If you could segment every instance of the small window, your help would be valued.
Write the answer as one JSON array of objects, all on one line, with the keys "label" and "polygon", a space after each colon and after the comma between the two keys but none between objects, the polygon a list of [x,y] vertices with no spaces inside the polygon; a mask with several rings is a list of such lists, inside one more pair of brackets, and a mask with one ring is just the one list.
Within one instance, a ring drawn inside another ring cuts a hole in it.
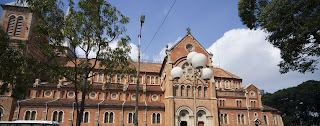
[{"label": "small window", "polygon": [[194,46],[193,45],[189,43],[189,44],[186,45],[185,49],[189,52],[195,51],[194,50]]},{"label": "small window", "polygon": [[254,115],[256,118],[258,115],[258,113],[255,112]]},{"label": "small window", "polygon": [[104,74],[100,73],[98,75],[98,82],[103,82],[104,76]]},{"label": "small window", "polygon": [[18,17],[18,19],[16,25],[15,36],[20,36],[21,29],[22,27],[23,17],[22,16]]},{"label": "small window", "polygon": [[73,98],[75,96],[75,92],[73,91],[69,91],[67,94],[67,95],[69,98]]},{"label": "small window", "polygon": [[135,93],[131,95],[131,99],[134,100],[136,100],[136,94]]},{"label": "small window", "polygon": [[82,123],[88,123],[89,121],[89,116],[90,116],[89,112],[84,112],[83,116]]},{"label": "small window", "polygon": [[92,98],[96,98],[97,94],[96,92],[92,92],[89,94],[90,98],[94,99]]},{"label": "small window", "polygon": [[117,93],[112,93],[111,96],[112,99],[116,99],[117,97]]},{"label": "small window", "polygon": [[187,92],[187,97],[191,96],[191,86],[187,86],[187,91],[186,94]]},{"label": "small window", "polygon": [[225,88],[228,89],[230,88],[230,83],[227,79],[225,82]]},{"label": "small window", "polygon": [[105,112],[104,117],[104,123],[113,123],[114,115],[114,113],[112,112],[108,113],[110,112]]},{"label": "small window", "polygon": [[134,123],[134,119],[135,113],[130,112],[129,114],[128,112],[128,123]]},{"label": "small window", "polygon": [[158,95],[157,94],[153,94],[152,97],[152,101],[157,101],[158,99]]},{"label": "small window", "polygon": [[265,114],[264,116],[264,123],[267,124],[268,124],[267,116]]},{"label": "small window", "polygon": [[226,114],[220,114],[220,124],[228,124],[228,115]]},{"label": "small window", "polygon": [[161,122],[161,117],[160,113],[153,113],[152,116],[152,124],[160,124]]},{"label": "small window", "polygon": [[10,16],[8,25],[7,32],[9,36],[12,35],[14,27],[15,21],[15,19],[16,21],[15,16]]},{"label": "small window", "polygon": [[25,112],[24,119],[27,120],[35,120],[37,115],[37,112],[34,110],[28,110]]},{"label": "small window", "polygon": [[253,91],[250,93],[251,97],[254,97],[255,95],[255,93]]},{"label": "small window", "polygon": [[117,83],[121,83],[121,75],[119,73],[117,76],[117,80],[116,81]]},{"label": "small window", "polygon": [[202,90],[200,85],[198,88],[198,97],[202,97]]},{"label": "small window", "polygon": [[52,95],[52,91],[48,90],[47,89],[44,93],[44,94],[46,97],[50,97]]},{"label": "small window", "polygon": [[174,92],[174,96],[177,96],[179,91],[178,88],[178,86],[174,86],[174,90],[175,88]]},{"label": "small window", "polygon": [[207,87],[204,87],[204,97],[207,97]]},{"label": "small window", "polygon": [[237,121],[238,119],[238,124],[244,124],[244,114],[240,113],[242,114],[238,114]]},{"label": "small window", "polygon": [[185,89],[183,84],[181,87],[181,96],[184,96]]},{"label": "small window", "polygon": [[155,84],[155,77],[153,76],[151,76],[151,84]]},{"label": "small window", "polygon": [[235,83],[235,89],[239,89],[239,84],[237,80]]}]

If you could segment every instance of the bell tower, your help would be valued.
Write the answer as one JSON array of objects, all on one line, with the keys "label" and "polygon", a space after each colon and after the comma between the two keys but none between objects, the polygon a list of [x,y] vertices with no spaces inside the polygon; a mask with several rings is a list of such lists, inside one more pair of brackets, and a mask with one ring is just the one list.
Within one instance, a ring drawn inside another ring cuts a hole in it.
[{"label": "bell tower", "polygon": [[3,4],[0,6],[4,9],[3,10],[0,22],[4,29],[2,30],[5,30],[12,40],[20,40],[25,41],[30,39],[30,37],[32,25],[35,20],[34,16],[33,15],[28,8],[28,4],[27,4],[26,0],[17,0],[11,3]]}]

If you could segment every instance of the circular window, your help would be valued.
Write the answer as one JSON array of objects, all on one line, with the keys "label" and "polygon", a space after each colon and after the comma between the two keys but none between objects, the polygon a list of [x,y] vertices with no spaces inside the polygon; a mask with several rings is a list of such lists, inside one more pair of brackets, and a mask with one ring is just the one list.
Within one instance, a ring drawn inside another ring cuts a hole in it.
[{"label": "circular window", "polygon": [[47,89],[44,93],[44,95],[48,97],[52,95],[52,91],[48,90]]},{"label": "circular window", "polygon": [[73,98],[75,94],[75,92],[73,91],[69,91],[67,94],[67,95],[69,98]]},{"label": "circular window", "polygon": [[185,113],[181,113],[181,115],[183,118],[186,114]]},{"label": "circular window", "polygon": [[202,117],[202,115],[204,114],[200,113],[199,112],[198,117]]},{"label": "circular window", "polygon": [[252,92],[249,94],[253,97],[256,95],[254,94],[256,93]]},{"label": "circular window", "polygon": [[95,93],[97,92],[92,92],[89,94],[90,98],[95,98],[97,94]]},{"label": "circular window", "polygon": [[256,117],[259,115],[255,112],[254,115]]},{"label": "circular window", "polygon": [[187,44],[186,47],[185,47],[188,52],[190,52],[194,51],[194,46],[191,44]]},{"label": "circular window", "polygon": [[117,94],[116,93],[112,93],[111,96],[112,99],[116,99],[117,98]]},{"label": "circular window", "polygon": [[152,96],[152,100],[155,101],[159,100],[158,99],[158,95],[154,94]]},{"label": "circular window", "polygon": [[136,100],[136,94],[132,94],[131,97],[132,100]]}]

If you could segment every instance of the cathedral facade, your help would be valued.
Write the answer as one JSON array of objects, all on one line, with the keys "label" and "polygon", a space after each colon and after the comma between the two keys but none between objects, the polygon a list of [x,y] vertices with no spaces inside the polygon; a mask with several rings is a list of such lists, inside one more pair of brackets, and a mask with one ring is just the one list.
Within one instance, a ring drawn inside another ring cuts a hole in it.
[{"label": "cathedral facade", "polygon": [[[122,126],[134,126],[135,98],[139,98],[139,106],[138,117],[139,125],[144,126],[152,125],[157,126],[246,126],[284,126],[279,111],[275,109],[262,104],[260,90],[252,84],[244,85],[241,78],[229,72],[217,67],[213,67],[212,62],[212,54],[206,51],[194,37],[188,28],[187,34],[171,48],[166,48],[166,56],[161,63],[148,63],[142,62],[140,68],[141,74],[138,78],[133,75],[127,74],[121,74],[114,76],[99,74],[97,69],[91,74],[96,76],[89,80],[91,87],[86,96],[84,112],[81,125]],[[38,78],[30,85],[26,85],[28,92],[23,100],[15,100],[10,97],[10,92],[1,96],[0,107],[1,120],[43,120],[56,121],[63,125],[75,125],[76,115],[75,101],[74,99],[75,95],[81,96],[81,92],[74,92],[74,84],[63,79],[56,83],[43,82]],[[0,23],[11,38],[19,40],[28,41],[30,36],[34,19],[32,14],[29,10],[26,2],[22,0],[18,0],[14,2],[2,5],[3,10]],[[213,75],[209,80],[195,79],[193,73],[194,69],[187,61],[187,55],[193,51],[204,54],[207,58],[206,67],[213,71]],[[177,66],[181,67],[183,71],[183,76],[178,80],[174,80],[171,76],[171,69]],[[140,81],[139,95],[136,95],[136,79]],[[103,84],[108,80],[119,87],[111,85],[107,87]],[[137,62],[132,62],[131,66],[137,66]]]}]

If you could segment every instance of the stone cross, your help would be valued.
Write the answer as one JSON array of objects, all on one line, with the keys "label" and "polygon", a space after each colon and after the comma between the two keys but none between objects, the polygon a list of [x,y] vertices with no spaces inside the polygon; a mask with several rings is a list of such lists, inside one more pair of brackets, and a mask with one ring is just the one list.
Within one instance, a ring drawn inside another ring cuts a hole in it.
[{"label": "stone cross", "polygon": [[189,27],[186,29],[188,32],[189,34],[191,30]]}]

